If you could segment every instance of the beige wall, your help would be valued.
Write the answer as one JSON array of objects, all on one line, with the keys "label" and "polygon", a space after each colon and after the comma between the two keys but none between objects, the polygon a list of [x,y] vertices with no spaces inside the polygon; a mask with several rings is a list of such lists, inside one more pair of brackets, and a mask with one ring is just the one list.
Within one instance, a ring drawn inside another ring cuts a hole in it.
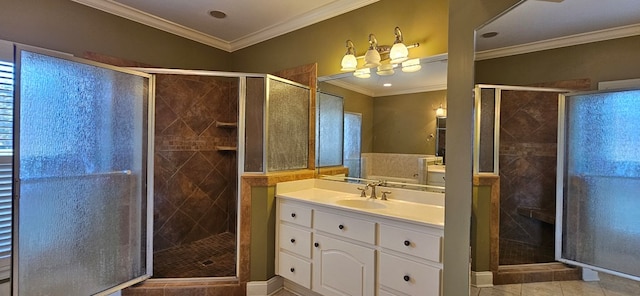
[{"label": "beige wall", "polygon": [[0,12],[0,39],[69,53],[80,56],[85,52],[94,52],[160,67],[220,70],[230,69],[229,53],[134,22],[96,10],[69,0],[3,0]]},{"label": "beige wall", "polygon": [[597,89],[597,82],[604,81],[640,78],[640,56],[637,52],[640,48],[640,36],[630,37],[610,40],[543,51],[513,56],[480,61],[476,62],[476,83],[483,83],[518,85],[525,85],[546,82],[587,78],[591,79],[592,89]]},{"label": "beige wall", "polygon": [[[388,153],[427,154],[435,155],[436,116],[435,111],[441,103],[446,106],[446,90],[380,97],[374,98],[373,145],[373,152]],[[432,133],[434,138],[429,137]]]}]

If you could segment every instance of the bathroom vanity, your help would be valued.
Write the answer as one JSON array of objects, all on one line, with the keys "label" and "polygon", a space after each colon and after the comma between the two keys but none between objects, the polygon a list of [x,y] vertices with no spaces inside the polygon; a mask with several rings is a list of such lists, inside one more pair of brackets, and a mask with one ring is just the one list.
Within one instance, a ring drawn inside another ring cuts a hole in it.
[{"label": "bathroom vanity", "polygon": [[276,246],[276,273],[286,279],[285,285],[290,289],[308,296],[311,291],[323,295],[441,295],[442,247],[444,224],[444,195],[440,193],[415,191],[390,188],[378,188],[378,196],[382,190],[390,190],[389,200],[373,199],[359,195],[358,185],[317,179],[278,183],[277,187]]}]

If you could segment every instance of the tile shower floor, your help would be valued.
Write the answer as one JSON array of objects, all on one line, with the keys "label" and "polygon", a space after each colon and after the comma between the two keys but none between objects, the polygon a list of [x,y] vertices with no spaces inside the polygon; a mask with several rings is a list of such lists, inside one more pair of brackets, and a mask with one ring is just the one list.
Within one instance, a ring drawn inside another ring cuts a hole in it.
[{"label": "tile shower floor", "polygon": [[506,265],[529,264],[536,263],[555,262],[553,246],[542,247],[534,246],[524,243],[506,239],[500,239],[499,244],[499,265]]},{"label": "tile shower floor", "polygon": [[154,267],[153,278],[182,278],[205,277],[213,277],[234,276],[236,272],[236,239],[235,234],[228,232],[212,236],[187,244],[154,253]]}]

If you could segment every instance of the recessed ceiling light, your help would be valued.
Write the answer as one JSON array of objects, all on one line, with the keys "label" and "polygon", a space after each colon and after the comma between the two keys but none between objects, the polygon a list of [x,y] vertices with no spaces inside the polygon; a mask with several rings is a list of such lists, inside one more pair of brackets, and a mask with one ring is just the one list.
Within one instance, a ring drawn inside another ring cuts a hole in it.
[{"label": "recessed ceiling light", "polygon": [[393,85],[390,83],[384,83],[383,86],[386,87],[390,87]]},{"label": "recessed ceiling light", "polygon": [[494,37],[498,35],[498,32],[489,32],[482,34],[481,37],[486,38],[490,38]]},{"label": "recessed ceiling light", "polygon": [[222,19],[227,17],[227,14],[221,11],[215,10],[213,10],[209,12],[210,15],[215,18]]}]

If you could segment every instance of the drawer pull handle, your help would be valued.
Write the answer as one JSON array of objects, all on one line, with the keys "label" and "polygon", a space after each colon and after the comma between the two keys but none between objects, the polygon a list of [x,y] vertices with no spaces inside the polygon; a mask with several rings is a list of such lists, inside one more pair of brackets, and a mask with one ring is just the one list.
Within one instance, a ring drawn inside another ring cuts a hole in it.
[{"label": "drawer pull handle", "polygon": [[291,243],[295,243],[296,240],[293,238],[289,241],[291,241]]},{"label": "drawer pull handle", "polygon": [[341,224],[337,227],[341,230],[344,229],[344,225]]},{"label": "drawer pull handle", "polygon": [[316,248],[319,247],[319,243],[317,242],[315,242],[314,245]]},{"label": "drawer pull handle", "polygon": [[411,278],[409,277],[411,276],[406,275],[403,277],[404,281],[409,282]]},{"label": "drawer pull handle", "polygon": [[410,246],[411,242],[409,240],[405,240],[404,243],[405,246]]},{"label": "drawer pull handle", "polygon": [[291,213],[291,217],[294,218],[296,217],[296,213]]},{"label": "drawer pull handle", "polygon": [[295,268],[291,267],[290,270],[290,272],[293,272],[291,273],[295,272]]}]

